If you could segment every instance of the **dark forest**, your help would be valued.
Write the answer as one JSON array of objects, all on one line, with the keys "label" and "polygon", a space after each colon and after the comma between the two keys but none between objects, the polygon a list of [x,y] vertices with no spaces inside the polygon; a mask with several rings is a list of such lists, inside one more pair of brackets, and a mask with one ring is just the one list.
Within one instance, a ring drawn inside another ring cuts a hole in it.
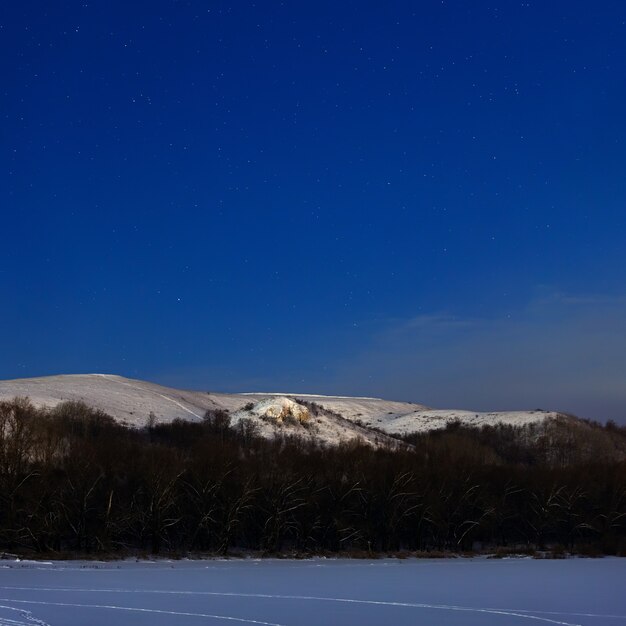
[{"label": "dark forest", "polygon": [[286,435],[269,441],[258,436],[254,423],[244,420],[233,425],[227,412],[207,413],[203,422],[148,423],[144,429],[127,429],[105,414],[78,403],[65,403],[53,409],[37,409],[24,398],[0,403],[0,549],[11,554],[99,555],[152,554],[328,554],[363,555],[412,553],[428,555],[482,551],[500,554],[519,551],[538,553],[626,554],[626,430],[611,423],[602,425],[575,420],[516,428],[501,426],[473,429],[454,424],[441,431],[407,437],[392,449],[353,443],[326,447]]}]

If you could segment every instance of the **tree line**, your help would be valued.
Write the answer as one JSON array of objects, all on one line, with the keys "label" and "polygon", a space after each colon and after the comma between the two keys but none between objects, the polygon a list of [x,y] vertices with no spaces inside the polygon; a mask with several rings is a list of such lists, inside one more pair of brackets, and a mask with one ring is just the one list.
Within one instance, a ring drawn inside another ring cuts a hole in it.
[{"label": "tree line", "polygon": [[105,414],[73,401],[51,409],[39,409],[23,398],[0,403],[0,550],[11,553],[230,553],[234,551],[260,551],[264,553],[372,553],[405,551],[442,552],[500,548],[537,550],[557,546],[565,550],[626,555],[626,429],[614,425],[583,424],[572,421],[515,428],[501,425],[476,429],[454,424],[443,430],[409,436],[395,449],[372,447],[355,442],[330,447],[286,435],[270,440],[259,437],[253,421],[232,422],[227,412],[209,411],[202,422],[149,423],[142,430],[124,427]]}]

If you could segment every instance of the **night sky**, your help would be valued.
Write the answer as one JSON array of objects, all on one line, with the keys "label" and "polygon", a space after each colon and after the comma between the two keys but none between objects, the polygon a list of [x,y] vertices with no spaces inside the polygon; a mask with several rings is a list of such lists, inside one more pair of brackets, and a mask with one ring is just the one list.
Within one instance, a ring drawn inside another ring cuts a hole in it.
[{"label": "night sky", "polygon": [[552,408],[594,418],[626,421],[626,4],[621,0],[357,2],[41,1],[4,2],[0,8],[0,229],[0,378],[95,372],[115,373],[182,387],[229,391],[291,391],[370,395],[417,401],[437,407],[483,409]]}]

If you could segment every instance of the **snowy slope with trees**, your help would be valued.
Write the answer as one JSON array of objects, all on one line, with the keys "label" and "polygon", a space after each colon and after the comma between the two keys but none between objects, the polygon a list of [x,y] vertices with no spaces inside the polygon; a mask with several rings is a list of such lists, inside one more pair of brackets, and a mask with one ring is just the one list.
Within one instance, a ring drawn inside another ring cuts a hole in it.
[{"label": "snowy slope with trees", "polygon": [[439,410],[412,403],[392,401],[374,398],[328,396],[305,394],[250,393],[230,394],[182,390],[108,374],[89,374],[85,375],[67,375],[0,381],[0,401],[27,396],[36,407],[54,407],[65,401],[78,401],[106,413],[119,422],[136,427],[144,426],[148,423],[166,423],[177,419],[201,421],[207,413],[225,412],[236,422],[245,419],[253,421],[264,436],[271,436],[277,431],[331,443],[359,439],[373,444],[385,442],[384,434],[397,435],[416,433],[445,428],[449,423],[458,422],[470,426],[493,425],[499,423],[520,426],[557,418],[560,414],[541,410],[485,413],[460,410]]}]

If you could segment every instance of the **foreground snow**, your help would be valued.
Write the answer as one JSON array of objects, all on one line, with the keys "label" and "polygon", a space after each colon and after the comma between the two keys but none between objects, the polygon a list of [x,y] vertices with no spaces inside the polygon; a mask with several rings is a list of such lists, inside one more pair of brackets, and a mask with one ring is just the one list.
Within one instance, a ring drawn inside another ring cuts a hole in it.
[{"label": "foreground snow", "polygon": [[88,563],[84,562],[33,563],[0,561],[0,625],[76,626],[80,625],[105,626],[116,624],[148,626],[232,623],[295,626],[342,625],[377,626],[382,624],[500,625],[534,623],[590,626],[626,623],[626,599],[622,590],[626,574],[626,559],[541,561],[529,559],[488,560],[484,559],[351,561],[317,559],[309,561],[181,561]]}]

